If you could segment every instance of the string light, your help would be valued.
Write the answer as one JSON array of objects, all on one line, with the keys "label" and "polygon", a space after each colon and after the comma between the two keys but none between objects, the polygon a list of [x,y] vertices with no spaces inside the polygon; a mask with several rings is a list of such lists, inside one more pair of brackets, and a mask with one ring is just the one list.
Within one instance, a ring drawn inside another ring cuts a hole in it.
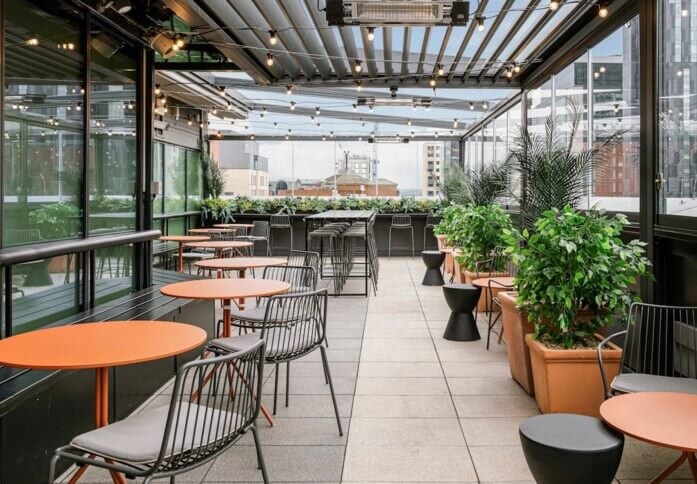
[{"label": "string light", "polygon": [[475,107],[473,102],[470,101],[469,104],[469,108],[470,110],[474,110],[474,106]]},{"label": "string light", "polygon": [[412,123],[411,119],[407,119],[407,125],[410,126],[412,125]]},{"label": "string light", "polygon": [[353,112],[356,112],[357,110],[357,106],[355,103],[353,104],[352,105]]},{"label": "string light", "polygon": [[549,8],[551,11],[555,11],[559,9],[560,4],[560,0],[550,0],[549,7]]},{"label": "string light", "polygon": [[184,41],[181,37],[177,37],[175,41],[173,46],[174,50],[177,50],[182,48],[185,46],[185,42]]},{"label": "string light", "polygon": [[277,43],[278,42],[277,33],[275,30],[270,30],[269,33],[269,41],[270,45],[275,46]]},{"label": "string light", "polygon": [[355,72],[359,73],[362,71],[362,67],[361,62],[360,60],[355,60],[355,63],[354,68]]},{"label": "string light", "polygon": [[519,73],[521,70],[521,66],[519,64],[515,64],[513,68],[513,70],[515,73]]},{"label": "string light", "polygon": [[439,137],[439,134],[437,130],[434,134],[436,139],[437,138]]},{"label": "string light", "polygon": [[315,113],[318,117],[320,114],[320,107],[316,107],[315,109]]},{"label": "string light", "polygon": [[356,88],[358,92],[361,92],[362,90],[362,82],[360,81],[356,81]]},{"label": "string light", "polygon": [[480,15],[476,16],[477,30],[481,32],[482,31],[485,29],[484,21],[484,17]]},{"label": "string light", "polygon": [[291,85],[287,85],[286,88],[286,94],[288,95],[292,95],[293,91],[293,86]]},{"label": "string light", "polygon": [[253,134],[251,135],[250,136],[250,140],[255,140],[255,135]]},{"label": "string light", "polygon": [[213,108],[211,112],[211,114],[216,115],[217,115],[217,109]]},{"label": "string light", "polygon": [[367,35],[367,39],[372,42],[375,38],[375,31],[374,27],[368,27],[367,29],[368,33]]},{"label": "string light", "polygon": [[158,96],[161,94],[161,89],[159,84],[157,84],[155,85],[154,94]]},{"label": "string light", "polygon": [[270,67],[274,65],[274,57],[272,53],[267,53],[266,65]]},{"label": "string light", "polygon": [[681,12],[681,16],[684,17],[684,18],[689,16],[689,11],[686,9],[682,9]]},{"label": "string light", "polygon": [[221,97],[225,97],[226,96],[225,87],[223,86],[218,86],[219,94]]},{"label": "string light", "polygon": [[506,71],[506,77],[510,79],[511,77],[512,79],[514,72],[513,74],[513,69],[509,67]]},{"label": "string light", "polygon": [[598,13],[599,17],[603,18],[607,17],[609,13],[608,4],[605,2],[601,2],[599,5],[599,9]]},{"label": "string light", "polygon": [[445,73],[443,64],[438,64],[438,67],[437,72],[439,76],[443,76],[444,74]]},{"label": "string light", "polygon": [[484,110],[488,110],[489,106],[487,102],[483,102],[482,107]]},{"label": "string light", "polygon": [[436,79],[435,77],[431,77],[429,83],[431,87],[435,87],[436,85]]},{"label": "string light", "polygon": [[291,111],[295,110],[295,104],[296,106],[295,102],[291,101],[290,104],[290,109]]},{"label": "string light", "polygon": [[25,45],[30,46],[37,46],[39,45],[39,41],[38,37],[32,35],[25,40]]},{"label": "string light", "polygon": [[453,121],[453,128],[457,128],[458,126],[458,120],[456,117]]}]

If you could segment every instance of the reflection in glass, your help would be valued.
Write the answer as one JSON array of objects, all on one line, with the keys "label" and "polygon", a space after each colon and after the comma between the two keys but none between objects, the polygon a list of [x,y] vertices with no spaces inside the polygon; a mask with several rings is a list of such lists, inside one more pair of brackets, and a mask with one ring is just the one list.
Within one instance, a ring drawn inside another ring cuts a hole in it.
[{"label": "reflection in glass", "polygon": [[640,139],[639,104],[639,24],[637,16],[594,47],[590,52],[592,95],[592,132],[593,145],[598,148],[612,137],[616,137],[620,140],[612,145],[610,155],[606,164],[594,173],[591,204],[608,210],[623,212],[639,212],[639,153]]},{"label": "reflection in glass", "polygon": [[12,269],[12,293],[13,297],[12,312],[13,334],[29,331],[78,313],[80,309],[78,296],[79,292],[79,286],[75,281],[75,256],[72,254],[15,265]]},{"label": "reflection in glass", "polygon": [[545,132],[545,125],[548,118],[552,113],[552,80],[550,79],[539,88],[529,91],[527,95],[527,125],[528,131],[531,135],[544,136]]},{"label": "reflection in glass", "polygon": [[169,214],[176,213],[180,213],[185,211],[186,193],[186,150],[180,147],[168,144],[164,144],[164,151],[165,189],[165,212]]},{"label": "reflection in glass", "polygon": [[657,3],[659,7],[658,48],[658,90],[659,102],[658,106],[659,126],[659,169],[665,181],[659,199],[659,213],[684,216],[697,216],[697,112],[695,105],[697,66],[697,0],[684,0],[680,2],[661,0]]},{"label": "reflection in glass", "polygon": [[82,84],[84,59],[80,18],[63,18],[42,7],[35,7],[32,3],[15,0],[7,0],[4,5],[5,15],[5,83],[3,141],[4,145],[3,173],[4,203],[3,211],[4,245],[17,245],[57,239],[74,238],[81,235],[82,173],[84,125],[83,120],[84,88]]},{"label": "reflection in glass", "polygon": [[117,246],[99,249],[95,251],[95,304],[101,304],[127,294],[134,289],[134,281],[133,256],[134,250],[132,245]]},{"label": "reflection in glass", "polygon": [[95,28],[92,32],[90,44],[91,65],[90,106],[91,121],[89,179],[89,222],[91,235],[135,229],[136,146],[136,89],[137,51],[116,38],[110,32]]}]

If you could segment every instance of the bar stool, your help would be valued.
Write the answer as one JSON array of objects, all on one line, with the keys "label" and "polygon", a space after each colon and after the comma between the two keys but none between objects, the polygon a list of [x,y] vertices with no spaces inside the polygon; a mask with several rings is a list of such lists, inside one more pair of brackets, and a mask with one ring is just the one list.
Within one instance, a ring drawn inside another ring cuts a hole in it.
[{"label": "bar stool", "polygon": [[391,223],[389,230],[388,245],[388,256],[391,256],[391,250],[392,230],[409,230],[411,234],[411,243],[412,257],[414,257],[414,236],[413,229],[412,220],[410,215],[398,214],[400,215],[393,215]]},{"label": "bar stool", "polygon": [[289,215],[280,213],[270,216],[270,240],[271,250],[273,250],[273,236],[274,230],[288,230],[290,239],[289,247],[289,251],[293,251],[293,229]]}]

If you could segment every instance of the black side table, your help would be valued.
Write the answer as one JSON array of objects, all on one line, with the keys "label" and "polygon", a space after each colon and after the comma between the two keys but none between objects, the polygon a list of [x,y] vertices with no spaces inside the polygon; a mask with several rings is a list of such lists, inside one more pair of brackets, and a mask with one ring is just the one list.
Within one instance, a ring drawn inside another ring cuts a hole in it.
[{"label": "black side table", "polygon": [[624,442],[624,436],[611,430],[599,419],[587,416],[568,414],[547,414],[529,418],[520,425],[519,432],[525,457],[532,474],[538,484],[609,484],[613,481],[621,460]]},{"label": "black side table", "polygon": [[481,289],[470,284],[450,284],[442,286],[446,302],[451,310],[451,314],[443,336],[444,339],[456,341],[475,341],[481,339],[473,312],[480,297]]},{"label": "black side table", "polygon": [[440,251],[422,251],[421,254],[423,261],[426,267],[426,271],[422,281],[422,285],[429,286],[441,286],[445,283],[440,269],[446,256]]}]

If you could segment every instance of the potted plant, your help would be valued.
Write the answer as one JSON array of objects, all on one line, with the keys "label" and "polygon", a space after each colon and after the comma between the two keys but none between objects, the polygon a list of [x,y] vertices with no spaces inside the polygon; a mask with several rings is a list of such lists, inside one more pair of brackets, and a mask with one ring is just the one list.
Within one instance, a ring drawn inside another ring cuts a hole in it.
[{"label": "potted plant", "polygon": [[[577,207],[586,199],[588,192],[588,181],[594,172],[602,172],[612,147],[616,143],[617,135],[613,135],[600,145],[594,144],[592,148],[579,150],[575,141],[583,116],[582,110],[573,102],[568,111],[568,132],[560,132],[555,118],[551,116],[547,118],[544,135],[539,135],[522,128],[513,143],[507,162],[512,172],[525,182],[518,193],[511,193],[520,208],[522,225],[530,231],[534,231],[534,223],[542,214],[552,209],[560,210],[567,206]],[[503,331],[506,336],[506,348],[512,377],[530,394],[534,393],[529,350],[524,336],[533,330],[525,312],[520,310],[516,302],[517,294],[504,295],[500,293],[498,297],[501,302]]]},{"label": "potted plant", "polygon": [[[498,205],[482,205],[468,204],[460,215],[458,222],[452,229],[450,237],[458,248],[455,256],[456,272],[459,282],[470,283],[479,277],[497,277],[507,275],[505,267],[493,267],[489,264],[482,265],[483,261],[489,259],[494,249],[504,245],[503,232],[512,228],[510,216]],[[483,290],[478,305],[480,311],[485,310],[487,305],[487,295]]]},{"label": "potted plant", "polygon": [[461,205],[452,205],[443,209],[441,220],[434,229],[434,233],[438,243],[438,247],[440,251],[445,253],[445,272],[451,274],[454,272],[454,261],[453,246],[455,243],[452,237],[458,230],[458,224],[462,224],[462,217],[465,207]]},{"label": "potted plant", "polygon": [[[623,215],[609,217],[598,211],[580,212],[567,205],[563,210],[552,209],[547,211],[535,222],[533,231],[506,230],[509,250],[517,267],[515,279],[518,291],[517,303],[534,325],[534,333],[526,336],[526,343],[529,349],[537,404],[542,412],[565,412],[597,416],[604,397],[604,391],[596,359],[596,349],[601,329],[624,315],[635,298],[630,288],[637,283],[637,278],[648,274],[649,261],[644,255],[644,243],[634,239],[626,244],[620,238],[623,228],[629,223]],[[619,370],[621,348],[611,347],[602,352],[610,378]]]}]

